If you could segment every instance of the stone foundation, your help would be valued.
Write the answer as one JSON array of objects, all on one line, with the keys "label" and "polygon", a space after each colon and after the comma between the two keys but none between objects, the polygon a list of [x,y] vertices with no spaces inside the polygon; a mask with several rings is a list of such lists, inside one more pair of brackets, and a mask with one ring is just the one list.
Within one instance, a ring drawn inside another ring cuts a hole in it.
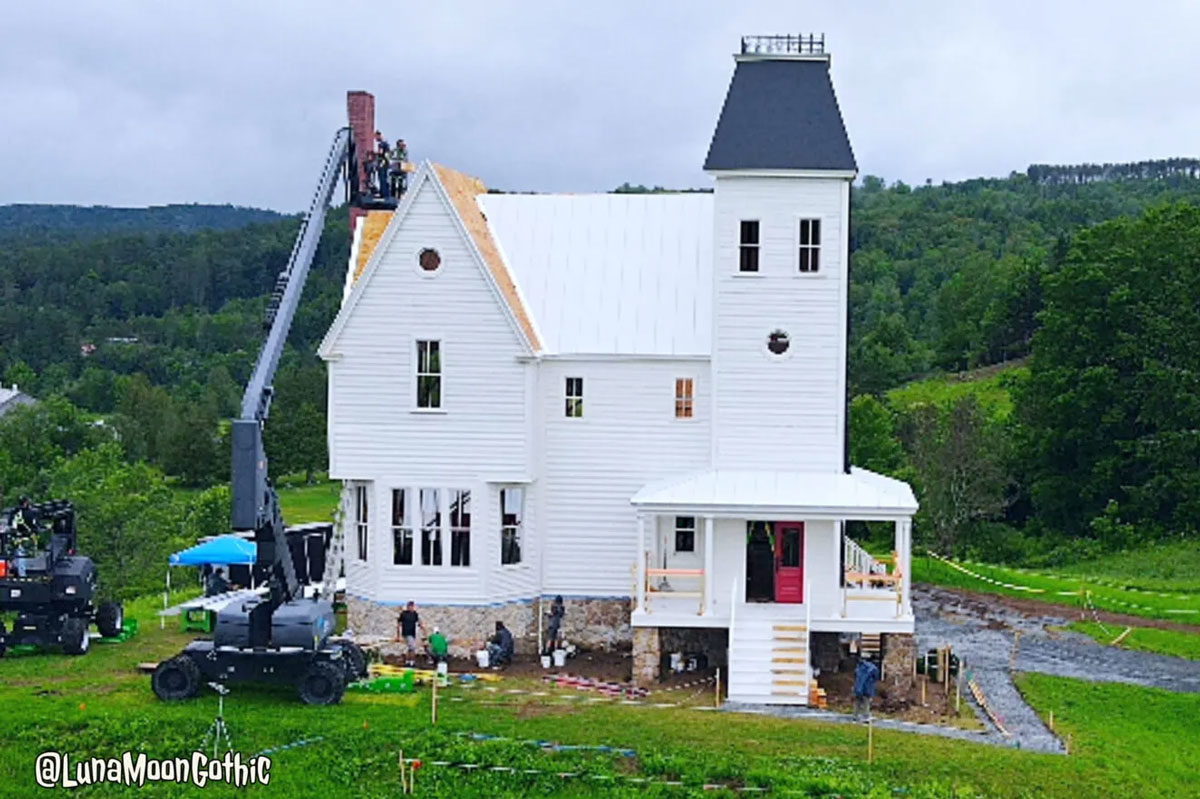
[{"label": "stone foundation", "polygon": [[907,697],[915,684],[916,648],[914,636],[909,634],[884,634],[882,638],[883,656],[882,670],[883,674],[882,685],[888,695],[898,697]]},{"label": "stone foundation", "polygon": [[[451,657],[466,657],[494,632],[495,621],[502,621],[513,634],[516,654],[538,654],[538,600],[493,605],[467,606],[418,605],[418,612],[428,634],[437,625],[448,640]],[[601,650],[628,649],[632,642],[629,599],[564,599],[565,614],[561,634],[564,639],[582,650]],[[394,637],[397,631],[397,617],[404,606],[383,604],[347,596],[348,627],[357,634]],[[548,614],[552,598],[543,599],[542,613]],[[543,616],[543,636],[546,622]]]},{"label": "stone foundation", "polygon": [[708,628],[660,628],[661,652],[665,654],[680,652],[686,655],[703,653],[707,660],[709,668],[724,667],[727,661],[728,641],[728,633],[726,629]]},{"label": "stone foundation", "polygon": [[633,656],[632,680],[636,686],[648,688],[656,684],[660,675],[660,670],[662,651],[662,641],[659,628],[645,627],[634,628],[632,638]]},{"label": "stone foundation", "polygon": [[843,658],[843,647],[840,634],[836,632],[813,632],[810,636],[811,658],[812,666],[822,673],[832,673],[840,670]]}]

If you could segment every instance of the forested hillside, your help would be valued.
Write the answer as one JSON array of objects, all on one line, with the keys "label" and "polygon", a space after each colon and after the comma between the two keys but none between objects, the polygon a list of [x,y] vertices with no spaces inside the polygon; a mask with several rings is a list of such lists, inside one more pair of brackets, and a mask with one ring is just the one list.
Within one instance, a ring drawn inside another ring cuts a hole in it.
[{"label": "forested hillside", "polygon": [[[868,176],[853,190],[851,317],[852,456],[857,464],[912,480],[923,504],[916,528],[919,540],[944,552],[1027,562],[1058,560],[1167,536],[1194,535],[1200,472],[1200,384],[1200,316],[1200,182],[1195,161],[1178,160],[1129,165],[1037,166],[1009,177],[914,188]],[[228,425],[261,340],[266,295],[290,251],[298,219],[244,209],[188,206],[141,210],[21,207],[0,208],[0,376],[44,401],[38,409],[13,412],[0,423],[0,485],[4,498],[71,490],[91,503],[94,518],[128,517],[128,529],[167,530],[160,539],[223,518],[221,484],[228,478]],[[325,232],[280,372],[267,441],[273,474],[324,468],[325,377],[314,351],[339,306],[348,247],[346,214],[334,211]],[[118,494],[144,483],[155,500],[111,508],[108,493],[85,488],[102,481]],[[171,483],[212,489],[163,513],[163,476]],[[951,384],[935,375],[977,369],[984,381]],[[932,378],[900,392],[896,387],[931,374]]]}]

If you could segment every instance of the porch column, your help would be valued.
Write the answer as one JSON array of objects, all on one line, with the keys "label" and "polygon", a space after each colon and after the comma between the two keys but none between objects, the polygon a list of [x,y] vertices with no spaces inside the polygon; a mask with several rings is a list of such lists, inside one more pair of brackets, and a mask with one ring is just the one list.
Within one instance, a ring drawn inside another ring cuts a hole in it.
[{"label": "porch column", "polygon": [[714,517],[706,514],[703,518],[704,524],[704,561],[703,590],[704,604],[701,615],[710,615],[714,602],[713,566],[714,562]]},{"label": "porch column", "polygon": [[897,567],[900,568],[902,577],[899,589],[901,593],[901,610],[905,613],[911,612],[910,596],[911,578],[911,534],[912,524],[911,519],[898,519],[895,524],[895,532]]},{"label": "porch column", "polygon": [[646,612],[645,596],[646,574],[646,515],[639,511],[637,515],[638,540],[635,565],[635,582],[636,608]]}]

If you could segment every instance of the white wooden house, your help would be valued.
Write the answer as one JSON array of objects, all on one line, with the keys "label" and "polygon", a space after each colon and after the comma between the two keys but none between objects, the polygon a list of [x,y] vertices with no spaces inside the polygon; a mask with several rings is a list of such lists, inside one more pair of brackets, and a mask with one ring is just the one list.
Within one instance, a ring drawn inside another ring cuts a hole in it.
[{"label": "white wooden house", "polygon": [[[487,194],[481,182],[439,164],[422,163],[395,212],[372,212],[357,222],[343,306],[319,351],[328,364],[330,470],[346,484],[346,578],[355,628],[388,632],[396,607],[411,599],[459,638],[483,635],[492,618],[505,618],[529,649],[538,635],[538,600],[560,594],[568,599],[567,636],[586,643],[633,643],[637,677],[654,673],[667,631],[712,631],[728,650],[729,697],[749,701],[801,703],[809,701],[811,633],[912,634],[909,596],[910,522],[917,505],[907,484],[850,466],[847,456],[846,393],[849,192],[856,168],[821,48],[789,46],[769,56],[744,45],[705,162],[712,193],[559,195]],[[873,559],[843,533],[848,519],[894,523],[894,560]]]}]

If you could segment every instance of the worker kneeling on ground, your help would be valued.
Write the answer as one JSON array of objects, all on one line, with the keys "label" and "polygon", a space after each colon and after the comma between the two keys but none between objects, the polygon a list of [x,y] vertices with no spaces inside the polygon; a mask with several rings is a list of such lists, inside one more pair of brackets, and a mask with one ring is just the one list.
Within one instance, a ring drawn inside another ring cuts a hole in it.
[{"label": "worker kneeling on ground", "polygon": [[487,641],[486,648],[488,655],[488,662],[494,669],[503,664],[511,663],[514,650],[514,640],[512,634],[505,626],[502,621],[495,621],[495,634]]},{"label": "worker kneeling on ground", "polygon": [[441,633],[440,628],[435,626],[431,634],[428,638],[426,649],[431,661],[435,664],[447,661],[448,653],[448,643],[446,637]]}]

